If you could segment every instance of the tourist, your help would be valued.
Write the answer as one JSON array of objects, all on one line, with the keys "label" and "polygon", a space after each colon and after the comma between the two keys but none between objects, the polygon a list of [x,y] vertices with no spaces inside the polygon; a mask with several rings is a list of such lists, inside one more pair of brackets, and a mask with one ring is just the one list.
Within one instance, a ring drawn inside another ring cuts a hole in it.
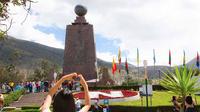
[{"label": "tourist", "polygon": [[9,84],[4,85],[6,86],[6,93],[10,93],[12,90],[10,86],[9,85]]},{"label": "tourist", "polygon": [[68,85],[67,85],[70,90],[74,89],[73,88],[73,81],[69,81]]},{"label": "tourist", "polygon": [[25,82],[25,85],[26,93],[30,92],[29,91],[29,82]]},{"label": "tourist", "polygon": [[55,82],[53,80],[50,85],[51,88],[55,86]]},{"label": "tourist", "polygon": [[38,85],[37,92],[41,92],[41,81],[38,81],[37,83]]},{"label": "tourist", "polygon": [[79,98],[76,98],[75,101],[76,108],[76,112],[79,112],[81,109],[81,102]]},{"label": "tourist", "polygon": [[11,81],[9,84],[10,87],[13,92],[14,86],[14,82]]},{"label": "tourist", "polygon": [[36,89],[36,84],[34,80],[32,83],[32,90],[33,88],[32,93],[35,93],[37,88]]},{"label": "tourist", "polygon": [[193,101],[191,96],[187,96],[185,99],[185,109],[186,107],[185,112],[196,112],[195,109]]},{"label": "tourist", "polygon": [[36,93],[39,92],[39,85],[37,80],[35,83],[36,87],[36,92],[35,90]]},{"label": "tourist", "polygon": [[[80,84],[83,86],[85,95],[85,106],[78,112],[88,112],[90,108],[91,104],[90,105],[90,100],[88,86],[85,80],[82,75],[77,75],[76,73],[72,73],[72,74],[65,75],[58,81],[57,82],[54,87],[50,89],[49,93],[46,98],[43,104],[40,109],[41,111],[42,112],[50,112],[50,108],[49,110],[52,101],[52,97],[55,95],[54,101],[53,104],[53,112],[76,112],[74,99],[72,93],[70,93],[69,89],[65,88],[60,90],[61,91],[56,92],[65,80],[73,80],[73,77],[80,78]],[[57,94],[55,93],[57,92]]]},{"label": "tourist", "polygon": [[22,89],[22,86],[19,84],[18,84],[14,87],[14,91],[17,91]]},{"label": "tourist", "polygon": [[44,83],[44,92],[48,92],[49,84],[48,80],[47,82],[46,80]]},{"label": "tourist", "polygon": [[0,111],[3,107],[4,103],[4,99],[3,94],[0,94]]},{"label": "tourist", "polygon": [[103,112],[110,112],[110,109],[108,105],[107,105],[103,107]]},{"label": "tourist", "polygon": [[32,93],[33,89],[32,82],[29,82],[28,87],[29,89],[29,93]]},{"label": "tourist", "polygon": [[99,105],[99,99],[96,99],[94,103],[94,108],[93,112],[99,112],[101,110],[98,108],[102,106]]},{"label": "tourist", "polygon": [[2,84],[2,93],[6,93],[7,92],[6,89],[6,84],[4,84],[6,83]]},{"label": "tourist", "polygon": [[180,110],[180,105],[178,104],[177,97],[176,96],[172,96],[172,100],[171,100],[173,104],[173,112],[179,112]]},{"label": "tourist", "polygon": [[41,81],[40,84],[40,91],[43,92],[44,92],[44,81]]}]

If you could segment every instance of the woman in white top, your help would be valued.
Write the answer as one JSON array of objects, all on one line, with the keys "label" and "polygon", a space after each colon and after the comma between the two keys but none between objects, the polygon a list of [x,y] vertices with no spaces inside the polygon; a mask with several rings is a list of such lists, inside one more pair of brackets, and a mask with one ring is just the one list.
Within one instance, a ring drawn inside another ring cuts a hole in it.
[{"label": "woman in white top", "polygon": [[85,98],[85,106],[78,112],[88,112],[91,106],[91,103],[89,93],[88,86],[85,80],[81,74],[78,75],[77,73],[70,73],[72,74],[65,75],[57,82],[56,82],[55,86],[50,89],[49,93],[46,98],[43,104],[40,108],[41,112],[50,112],[50,110],[49,108],[52,102],[52,98],[55,94],[55,96],[53,104],[53,112],[76,112],[75,103],[74,98],[72,93],[68,94],[66,94],[64,89],[61,89],[58,93],[57,91],[60,86],[61,86],[64,81],[69,80],[74,80],[74,76],[76,78],[80,78],[80,83],[82,86],[84,90]]}]

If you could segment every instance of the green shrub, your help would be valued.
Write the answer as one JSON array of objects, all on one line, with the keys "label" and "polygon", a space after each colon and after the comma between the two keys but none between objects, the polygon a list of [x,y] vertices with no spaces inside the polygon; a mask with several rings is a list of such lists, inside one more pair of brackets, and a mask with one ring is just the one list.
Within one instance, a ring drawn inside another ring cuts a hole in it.
[{"label": "green shrub", "polygon": [[25,110],[14,110],[10,112],[41,112],[37,109],[29,109]]},{"label": "green shrub", "polygon": [[39,109],[41,107],[35,106],[23,106],[25,107],[21,107],[21,110],[34,109]]},{"label": "green shrub", "polygon": [[25,89],[21,89],[23,90],[20,90],[12,92],[5,97],[4,102],[4,106],[10,106],[8,105],[14,101],[17,101],[20,97],[21,95],[25,93]]}]

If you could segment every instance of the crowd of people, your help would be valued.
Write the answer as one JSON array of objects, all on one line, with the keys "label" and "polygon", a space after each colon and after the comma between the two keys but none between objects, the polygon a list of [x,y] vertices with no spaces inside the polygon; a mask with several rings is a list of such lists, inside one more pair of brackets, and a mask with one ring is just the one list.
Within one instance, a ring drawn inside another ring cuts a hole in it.
[{"label": "crowd of people", "polygon": [[27,82],[17,83],[10,81],[12,82],[6,83],[0,83],[0,111],[3,107],[4,103],[4,95],[2,94],[9,94],[10,92],[19,90],[24,89],[26,90],[26,93],[33,93],[44,92],[48,92],[49,90],[49,88],[53,87],[55,85],[54,81],[33,81]]},{"label": "crowd of people", "polygon": [[12,91],[21,90],[19,89],[25,88],[27,93],[31,93],[44,92],[48,92],[49,88],[53,87],[55,83],[54,82],[54,81],[30,81],[30,82],[14,83],[15,82],[4,83],[0,83],[0,95],[1,93],[4,94],[8,94]]}]

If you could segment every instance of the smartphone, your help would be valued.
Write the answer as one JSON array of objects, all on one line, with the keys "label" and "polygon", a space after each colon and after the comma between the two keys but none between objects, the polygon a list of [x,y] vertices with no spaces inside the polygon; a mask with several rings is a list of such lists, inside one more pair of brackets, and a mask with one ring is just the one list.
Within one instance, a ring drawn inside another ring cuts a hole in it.
[{"label": "smartphone", "polygon": [[80,82],[78,81],[74,81],[73,86],[73,90],[76,92],[80,92],[81,90],[80,86]]}]

